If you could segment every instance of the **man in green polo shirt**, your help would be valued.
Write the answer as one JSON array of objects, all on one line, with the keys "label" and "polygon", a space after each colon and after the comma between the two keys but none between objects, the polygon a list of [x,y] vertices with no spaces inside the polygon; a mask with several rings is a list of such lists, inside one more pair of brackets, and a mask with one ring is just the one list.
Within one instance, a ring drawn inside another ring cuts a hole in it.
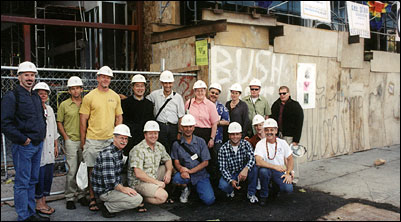
[{"label": "man in green polo shirt", "polygon": [[74,201],[74,195],[78,190],[78,202],[87,207],[89,203],[85,195],[86,191],[80,190],[77,186],[76,179],[75,179],[79,164],[82,160],[82,150],[80,147],[80,129],[79,125],[80,121],[79,111],[82,100],[83,84],[80,78],[76,76],[72,76],[67,82],[68,91],[71,96],[70,98],[62,102],[58,109],[57,118],[57,122],[58,130],[63,137],[65,142],[66,160],[69,169],[66,177],[65,194],[67,203],[66,206],[67,209],[76,209]]},{"label": "man in green polo shirt", "polygon": [[[268,102],[265,97],[260,96],[261,87],[261,83],[260,80],[256,79],[252,79],[249,85],[251,94],[243,98],[243,100],[248,106],[248,111],[249,119],[252,120],[256,114],[262,115],[266,120],[271,114],[271,111],[270,106]],[[257,133],[253,127],[249,125],[248,130],[248,131],[246,135],[250,138]]]}]

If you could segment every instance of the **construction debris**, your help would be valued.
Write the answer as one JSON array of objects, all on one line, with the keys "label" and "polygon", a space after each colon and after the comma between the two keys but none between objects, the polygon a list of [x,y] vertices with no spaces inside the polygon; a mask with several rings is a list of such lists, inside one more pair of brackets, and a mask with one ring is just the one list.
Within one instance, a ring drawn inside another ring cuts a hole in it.
[{"label": "construction debris", "polygon": [[379,166],[384,164],[387,162],[385,160],[381,159],[377,159],[374,161],[374,165],[377,166]]}]

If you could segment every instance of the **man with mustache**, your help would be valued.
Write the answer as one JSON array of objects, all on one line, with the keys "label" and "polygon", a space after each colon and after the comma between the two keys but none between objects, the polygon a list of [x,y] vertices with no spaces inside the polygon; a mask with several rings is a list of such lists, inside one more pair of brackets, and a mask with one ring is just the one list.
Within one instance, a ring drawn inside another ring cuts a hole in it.
[{"label": "man with mustache", "polygon": [[127,125],[121,124],[115,127],[114,130],[113,143],[102,150],[97,157],[92,173],[91,180],[94,191],[99,197],[104,202],[99,205],[102,212],[102,216],[108,218],[115,217],[116,213],[124,210],[133,209],[139,206],[143,200],[142,196],[136,192],[134,188],[123,186],[122,183],[122,179],[121,174],[124,163],[123,162],[123,155],[122,151],[126,146],[128,141],[128,137],[131,137],[130,130]]},{"label": "man with mustache", "polygon": [[[109,145],[113,142],[113,132],[114,126],[121,124],[123,119],[122,116],[122,112],[121,103],[119,95],[109,88],[110,83],[113,76],[112,70],[107,66],[103,66],[97,73],[98,86],[86,95],[83,99],[80,109],[80,131],[81,149],[83,149],[83,158],[88,167],[88,178],[90,181],[90,176],[95,163],[96,158],[99,152],[103,150],[103,148]],[[89,184],[89,189],[90,199],[89,210],[94,211],[100,210],[97,208],[95,196],[90,182]]]},{"label": "man with mustache", "polygon": [[35,187],[39,180],[39,174],[43,141],[46,135],[46,120],[40,97],[32,88],[35,82],[35,76],[38,72],[36,67],[32,62],[26,61],[19,65],[17,72],[19,83],[14,90],[5,94],[1,102],[1,130],[8,139],[12,141],[12,153],[15,171],[14,195],[15,207],[19,221],[26,220],[46,220],[36,214]]},{"label": "man with mustache", "polygon": [[260,205],[262,206],[266,205],[267,198],[269,193],[269,184],[271,180],[279,186],[280,192],[291,193],[293,190],[292,179],[293,181],[293,160],[292,151],[285,140],[277,138],[276,136],[278,129],[277,123],[274,119],[270,118],[264,122],[264,129],[266,137],[257,143],[255,150],[255,154],[256,164],[259,168],[259,177],[261,185],[260,200]]}]

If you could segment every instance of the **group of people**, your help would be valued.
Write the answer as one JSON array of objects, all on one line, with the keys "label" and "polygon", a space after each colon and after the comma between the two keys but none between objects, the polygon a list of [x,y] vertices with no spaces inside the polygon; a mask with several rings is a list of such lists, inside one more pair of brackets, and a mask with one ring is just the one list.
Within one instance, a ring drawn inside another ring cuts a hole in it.
[{"label": "group of people", "polygon": [[[36,66],[30,62],[22,62],[18,68],[19,85],[2,98],[2,132],[13,142],[12,149],[14,165],[16,172],[14,191],[15,206],[19,220],[46,220],[43,214],[51,215],[56,211],[47,205],[45,197],[50,193],[55,158],[58,154],[57,140],[60,134],[64,138],[66,161],[68,168],[65,191],[67,209],[76,209],[75,200],[92,211],[101,211],[104,218],[114,217],[117,212],[136,208],[138,212],[147,212],[144,203],[159,204],[172,203],[171,194],[175,187],[181,187],[180,202],[186,203],[191,191],[195,190],[203,204],[210,205],[215,202],[215,191],[222,190],[228,198],[233,198],[237,190],[247,183],[247,197],[251,203],[265,204],[273,183],[282,192],[291,193],[294,174],[292,152],[289,145],[298,143],[302,133],[303,111],[299,103],[291,99],[289,88],[285,86],[279,88],[279,99],[270,107],[266,99],[260,96],[261,82],[254,78],[249,85],[251,94],[241,100],[242,86],[237,83],[230,86],[231,100],[224,105],[218,101],[222,89],[219,83],[213,83],[208,87],[202,79],[195,82],[193,88],[195,96],[184,103],[182,96],[173,90],[174,78],[173,73],[166,70],[160,74],[161,89],[155,90],[145,97],[146,79],[141,74],[134,75],[131,82],[132,96],[119,95],[109,87],[114,72],[106,65],[97,71],[98,86],[83,97],[83,81],[75,75],[66,82],[71,97],[60,104],[56,119],[53,110],[46,102],[51,91],[46,83],[40,82],[35,85]],[[80,162],[85,162],[88,168],[88,189],[80,190],[77,186],[76,175]]]}]

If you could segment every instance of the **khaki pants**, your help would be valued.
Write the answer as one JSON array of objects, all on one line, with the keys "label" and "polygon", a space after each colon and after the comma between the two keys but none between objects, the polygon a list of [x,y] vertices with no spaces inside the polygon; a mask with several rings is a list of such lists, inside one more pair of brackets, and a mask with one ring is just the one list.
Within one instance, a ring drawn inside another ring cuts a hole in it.
[{"label": "khaki pants", "polygon": [[74,197],[76,192],[78,191],[78,199],[85,197],[87,190],[86,188],[83,192],[83,190],[80,190],[77,186],[76,180],[76,176],[79,165],[82,160],[82,150],[80,147],[80,141],[65,140],[66,156],[66,162],[68,167],[68,171],[66,176],[65,193],[66,201],[74,201]]},{"label": "khaki pants", "polygon": [[[134,189],[144,197],[148,198],[152,198],[155,197],[155,194],[159,186],[155,184],[143,182],[138,183],[140,184],[135,185]],[[157,180],[162,181],[166,172],[166,168],[165,165],[160,165],[157,172]]]},{"label": "khaki pants", "polygon": [[125,210],[133,209],[137,207],[142,203],[143,199],[143,198],[138,192],[137,194],[133,196],[129,196],[129,195],[116,190],[113,190],[101,195],[100,194],[100,199],[105,202],[104,204],[108,211],[111,213],[119,212]]},{"label": "khaki pants", "polygon": [[98,140],[86,139],[83,152],[83,158],[88,167],[94,168],[95,162],[99,152],[103,150],[106,147],[110,145],[113,141],[113,139],[103,140]]}]

